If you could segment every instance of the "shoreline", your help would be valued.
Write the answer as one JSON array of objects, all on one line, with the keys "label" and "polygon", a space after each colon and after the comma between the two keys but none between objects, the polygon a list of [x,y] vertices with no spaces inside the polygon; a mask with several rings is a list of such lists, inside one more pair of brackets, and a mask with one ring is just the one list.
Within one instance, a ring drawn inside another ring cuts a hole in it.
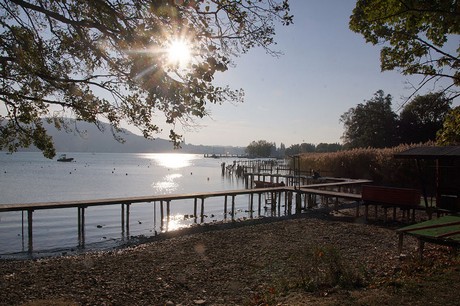
[{"label": "shoreline", "polygon": [[[211,225],[170,233],[158,239],[139,241],[124,248],[73,255],[26,260],[0,260],[0,305],[22,305],[33,306],[56,305],[60,306],[79,305],[409,305],[444,304],[454,305],[458,301],[457,292],[451,285],[460,283],[460,256],[452,256],[449,248],[430,244],[425,247],[425,261],[418,261],[417,242],[412,236],[405,239],[402,255],[398,254],[398,239],[395,229],[405,225],[399,222],[384,223],[377,220],[366,222],[361,218],[355,219],[355,208],[334,212],[316,211],[284,218],[265,219],[217,225]],[[334,283],[334,275],[341,275]]]}]

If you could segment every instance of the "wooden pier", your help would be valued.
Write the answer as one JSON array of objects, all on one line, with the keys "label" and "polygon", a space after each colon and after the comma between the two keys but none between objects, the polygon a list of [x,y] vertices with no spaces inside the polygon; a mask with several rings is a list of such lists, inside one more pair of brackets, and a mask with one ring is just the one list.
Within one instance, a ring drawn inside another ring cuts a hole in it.
[{"label": "wooden pier", "polygon": [[247,155],[229,154],[217,154],[214,153],[210,154],[204,154],[204,158],[248,158],[248,156]]},{"label": "wooden pier", "polygon": [[[85,226],[86,208],[98,206],[121,205],[121,226],[122,234],[129,238],[130,214],[130,206],[140,203],[151,203],[155,207],[159,202],[160,208],[160,213],[161,229],[165,228],[171,217],[170,210],[172,202],[189,199],[193,199],[194,204],[193,215],[195,222],[203,223],[205,214],[205,199],[215,197],[219,197],[223,198],[223,206],[224,220],[230,218],[234,221],[236,196],[249,195],[249,217],[252,218],[254,209],[255,202],[254,195],[258,195],[258,214],[261,214],[262,196],[267,192],[276,193],[278,199],[282,199],[281,194],[287,192],[282,188],[266,188],[262,189],[240,190],[199,193],[182,194],[121,198],[113,198],[97,200],[70,201],[56,202],[27,203],[11,204],[0,204],[0,212],[10,212],[19,211],[23,213],[22,224],[24,234],[24,214],[26,214],[28,245],[28,252],[33,253],[33,212],[37,210],[49,210],[67,208],[77,208],[77,221],[78,247],[84,248],[85,244]],[[198,205],[200,210],[198,215]]]},{"label": "wooden pier", "polygon": [[[85,248],[85,228],[86,208],[98,206],[121,205],[121,223],[122,237],[129,237],[130,223],[130,206],[140,203],[152,203],[155,214],[157,202],[160,206],[160,213],[161,229],[167,228],[171,216],[170,209],[174,202],[193,198],[193,217],[195,223],[203,223],[205,214],[205,199],[218,197],[223,198],[223,222],[229,219],[234,220],[236,211],[235,206],[237,196],[248,196],[248,217],[253,219],[256,205],[257,209],[257,216],[261,216],[262,210],[270,210],[271,216],[281,216],[284,207],[283,215],[298,214],[304,210],[313,208],[313,196],[319,195],[326,198],[326,202],[330,198],[336,198],[334,209],[338,209],[338,198],[361,201],[360,186],[364,183],[368,183],[368,180],[347,180],[341,179],[334,182],[319,184],[303,185],[299,188],[291,186],[251,189],[171,195],[165,195],[93,200],[12,204],[0,204],[0,212],[20,211],[23,215],[22,221],[23,237],[25,224],[24,215],[26,213],[27,222],[28,252],[33,253],[33,212],[37,210],[49,210],[67,208],[77,208],[77,221],[78,247]],[[256,194],[258,199],[253,199]]]}]

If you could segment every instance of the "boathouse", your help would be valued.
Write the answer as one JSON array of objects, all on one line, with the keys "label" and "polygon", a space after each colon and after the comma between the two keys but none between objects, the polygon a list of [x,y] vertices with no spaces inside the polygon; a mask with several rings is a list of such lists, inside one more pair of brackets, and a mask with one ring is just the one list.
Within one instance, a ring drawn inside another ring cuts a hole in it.
[{"label": "boathouse", "polygon": [[[444,210],[448,212],[460,212],[460,146],[429,146],[425,147],[415,147],[399,153],[395,154],[395,158],[412,159],[416,161],[416,165],[419,169],[420,177],[426,205],[428,206],[427,199],[427,190],[434,190],[435,194],[435,207],[439,210]],[[422,167],[434,167],[435,171],[434,178],[427,178],[424,174]]]}]

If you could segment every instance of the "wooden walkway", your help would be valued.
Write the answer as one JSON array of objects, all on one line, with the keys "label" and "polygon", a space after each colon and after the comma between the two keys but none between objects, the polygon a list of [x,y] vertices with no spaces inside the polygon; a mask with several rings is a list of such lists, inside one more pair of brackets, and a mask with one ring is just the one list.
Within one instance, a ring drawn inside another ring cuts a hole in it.
[{"label": "wooden walkway", "polygon": [[[33,212],[36,210],[47,210],[67,208],[77,208],[77,216],[78,246],[85,247],[85,209],[89,207],[115,205],[121,205],[121,223],[122,233],[129,237],[130,211],[130,206],[139,203],[153,203],[153,205],[160,204],[160,212],[161,228],[164,228],[164,221],[169,222],[171,216],[170,211],[171,202],[181,200],[190,199],[194,199],[194,216],[196,221],[199,215],[201,223],[204,221],[205,199],[213,197],[224,197],[224,219],[229,215],[233,221],[235,214],[235,197],[243,195],[249,195],[250,204],[249,210],[251,219],[254,208],[254,195],[258,195],[258,212],[260,216],[261,211],[262,195],[268,192],[278,194],[278,198],[281,199],[281,194],[287,191],[283,188],[263,188],[259,189],[254,189],[196,193],[172,195],[146,196],[140,197],[118,198],[114,198],[95,200],[72,201],[6,204],[0,204],[0,212],[15,212],[13,211],[27,212],[28,253],[33,253]],[[198,216],[198,203],[200,206],[200,213]],[[24,228],[24,217],[22,227]]]},{"label": "wooden walkway", "polygon": [[[291,214],[293,203],[295,204],[295,213],[302,213],[302,195],[306,198],[304,208],[312,208],[310,196],[315,195],[326,197],[326,204],[329,198],[335,198],[335,210],[337,207],[339,198],[361,201],[361,193],[343,192],[341,188],[356,188],[369,180],[342,180],[336,182],[302,186],[298,188],[290,186],[223,191],[199,193],[134,197],[124,198],[113,198],[97,200],[66,201],[60,202],[21,203],[15,204],[0,204],[0,212],[10,212],[19,211],[23,213],[22,225],[24,233],[24,212],[27,213],[28,252],[33,253],[33,212],[37,210],[47,210],[67,208],[77,208],[78,247],[85,247],[85,215],[87,207],[121,205],[121,224],[122,234],[129,238],[130,206],[139,203],[153,203],[154,207],[159,202],[161,227],[163,229],[165,221],[168,225],[171,216],[170,209],[172,202],[189,199],[193,199],[194,207],[193,217],[196,223],[198,218],[203,224],[205,213],[205,198],[223,197],[223,204],[224,220],[229,216],[233,221],[235,214],[235,197],[244,195],[249,197],[249,217],[253,219],[254,205],[257,205],[258,216],[261,216],[262,204],[262,196],[270,198],[270,208],[273,215],[281,215],[282,200],[284,203],[285,214]],[[253,195],[258,195],[257,203]],[[295,193],[295,201],[292,200]]]}]

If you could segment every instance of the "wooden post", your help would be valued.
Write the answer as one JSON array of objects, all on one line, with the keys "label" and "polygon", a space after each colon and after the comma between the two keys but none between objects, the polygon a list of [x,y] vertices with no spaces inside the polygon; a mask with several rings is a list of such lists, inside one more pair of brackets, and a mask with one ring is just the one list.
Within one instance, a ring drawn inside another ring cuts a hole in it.
[{"label": "wooden post", "polygon": [[130,221],[129,223],[130,211],[130,203],[126,204],[126,233],[128,240],[130,235],[129,232],[129,225]]},{"label": "wooden post", "polygon": [[163,200],[160,200],[160,219],[161,217],[160,224],[160,228],[163,229],[164,223],[164,211]]},{"label": "wooden post", "polygon": [[262,193],[258,193],[258,214],[260,217],[261,213],[261,207],[262,197]]},{"label": "wooden post", "polygon": [[300,192],[297,192],[296,195],[296,214],[300,214],[301,212],[301,208],[302,196]]},{"label": "wooden post", "polygon": [[25,240],[24,235],[24,210],[21,211],[22,219],[22,229],[21,236],[22,240],[21,238],[22,242],[22,250],[24,251],[25,246],[24,245]]},{"label": "wooden post", "polygon": [[194,201],[194,221],[196,224],[197,220],[197,199],[195,196]]},{"label": "wooden post", "polygon": [[80,207],[77,207],[77,223],[78,239],[78,244],[80,247],[81,243],[81,214]]},{"label": "wooden post", "polygon": [[80,210],[81,208],[81,245],[84,249],[85,245],[85,207],[81,207]]},{"label": "wooden post", "polygon": [[166,204],[167,206],[167,223],[169,223],[170,219],[170,200],[167,200]]},{"label": "wooden post", "polygon": [[84,209],[86,207],[79,206],[78,208],[77,206],[78,214],[78,243],[79,247],[84,247],[85,243],[85,235],[84,228],[85,224],[84,215],[85,214]]},{"label": "wooden post", "polygon": [[232,209],[231,207],[232,220],[234,220],[235,212],[235,195],[232,195]]},{"label": "wooden post", "polygon": [[227,217],[227,211],[228,201],[228,197],[229,196],[225,195],[224,200],[224,219],[228,218]]},{"label": "wooden post", "polygon": [[122,234],[122,238],[124,238],[125,234],[125,205],[123,204],[121,204],[121,222]]},{"label": "wooden post", "polygon": [[253,198],[254,194],[252,192],[250,195],[250,218],[253,218]]},{"label": "wooden post", "polygon": [[28,221],[28,252],[30,255],[33,251],[33,230],[32,226],[33,222],[33,210],[29,209],[28,211],[27,209]]},{"label": "wooden post", "polygon": [[155,234],[156,232],[156,201],[154,201],[153,204],[153,228]]},{"label": "wooden post", "polygon": [[201,218],[201,223],[205,222],[204,221],[204,197],[202,197],[201,200],[201,214],[200,212]]},{"label": "wooden post", "polygon": [[281,192],[277,192],[276,194],[275,192],[275,197],[277,201],[278,205],[278,216],[281,216]]}]

